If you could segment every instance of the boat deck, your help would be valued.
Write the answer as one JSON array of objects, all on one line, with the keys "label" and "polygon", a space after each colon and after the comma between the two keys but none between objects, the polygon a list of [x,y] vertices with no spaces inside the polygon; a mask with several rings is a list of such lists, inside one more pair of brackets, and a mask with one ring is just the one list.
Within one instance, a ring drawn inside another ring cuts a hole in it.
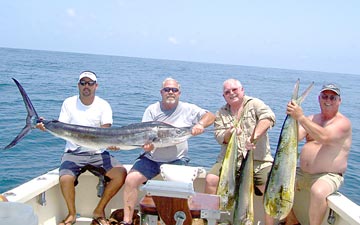
[{"label": "boat deck", "polygon": [[[33,179],[17,187],[2,194],[11,202],[15,202],[24,203],[32,207],[39,220],[39,225],[57,225],[67,214],[67,209],[64,201],[62,197],[58,179],[58,168]],[[94,207],[98,201],[96,185],[99,179],[89,172],[86,172],[79,177],[79,183],[76,188],[76,203],[78,215],[77,224],[90,224],[92,213]],[[360,206],[351,201],[340,193],[335,193],[328,197],[328,204],[334,212],[334,216],[333,225],[344,225],[348,224],[355,225],[360,225]],[[110,216],[111,212],[117,209],[122,208],[123,204],[122,198],[123,192],[122,188],[109,203],[106,209],[106,215]],[[258,196],[254,196],[255,221],[259,221],[262,224],[263,213],[262,198]],[[198,193],[197,196],[202,196],[205,188],[205,174],[203,173],[194,180],[193,185],[195,193]],[[146,195],[143,190],[139,196],[138,203]],[[158,176],[154,180],[162,180],[162,176]],[[328,225],[326,217],[322,225]],[[300,214],[304,215],[305,209]],[[137,209],[141,208],[139,203]],[[209,204],[205,202],[200,204]],[[199,210],[203,207],[200,205]],[[131,168],[128,164],[127,168]],[[301,221],[303,224],[307,224]]]}]

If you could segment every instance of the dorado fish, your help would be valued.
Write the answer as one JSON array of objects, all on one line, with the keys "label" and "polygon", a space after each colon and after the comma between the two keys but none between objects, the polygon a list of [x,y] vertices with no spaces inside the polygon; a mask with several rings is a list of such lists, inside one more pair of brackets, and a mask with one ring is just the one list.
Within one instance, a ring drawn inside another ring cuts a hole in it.
[{"label": "dorado fish", "polygon": [[[295,180],[298,149],[298,123],[291,116],[287,115],[283,124],[280,135],[273,165],[268,179],[264,196],[264,204],[265,212],[272,217],[281,220],[287,216],[291,209],[293,204]],[[308,94],[312,88],[314,83],[312,82],[308,88],[304,91],[300,97],[298,97],[299,85],[300,81],[297,80],[291,99],[300,105]]]},{"label": "dorado fish", "polygon": [[223,159],[219,182],[217,189],[217,195],[221,196],[220,207],[221,210],[231,210],[234,204],[236,180],[236,173],[238,145],[236,132],[235,130],[232,134],[228,144],[224,159]]},{"label": "dorado fish", "polygon": [[13,78],[21,94],[27,110],[26,125],[15,139],[3,149],[8,149],[14,146],[28,134],[36,125],[39,121],[43,122],[46,130],[55,136],[74,143],[78,145],[93,149],[103,149],[114,145],[122,150],[129,150],[142,147],[145,144],[150,143],[154,144],[155,148],[171,146],[186,141],[191,135],[191,127],[178,128],[165,123],[156,121],[131,124],[126,126],[115,128],[116,127],[104,128],[84,126],[63,123],[57,120],[40,120],[40,119],[33,105],[25,91],[19,82]]},{"label": "dorado fish", "polygon": [[[233,209],[236,193],[237,195],[236,184],[236,180],[237,168],[241,166],[242,161],[238,162],[238,157],[239,139],[237,129],[234,129],[231,135],[222,164],[219,181],[216,194],[220,196],[220,209],[225,210],[232,211]],[[248,113],[248,109],[246,106],[249,101],[247,101],[244,105],[241,113],[238,118],[234,124],[234,128],[240,128],[242,131],[244,128],[242,122],[244,115]],[[240,136],[240,140],[246,140],[245,132],[241,132]]]},{"label": "dorado fish", "polygon": [[233,225],[253,225],[254,221],[254,203],[253,197],[254,191],[253,170],[253,150],[248,151],[246,156],[243,160],[240,170],[240,181],[238,190],[238,194],[236,196],[235,207],[234,214]]}]

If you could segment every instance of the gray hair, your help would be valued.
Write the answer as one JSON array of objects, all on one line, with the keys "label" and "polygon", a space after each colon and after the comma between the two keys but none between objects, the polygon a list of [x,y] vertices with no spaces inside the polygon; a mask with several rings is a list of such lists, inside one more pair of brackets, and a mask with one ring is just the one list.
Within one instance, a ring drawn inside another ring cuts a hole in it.
[{"label": "gray hair", "polygon": [[237,85],[240,89],[242,86],[241,82],[239,80],[232,78],[228,79],[223,82],[223,90],[225,85],[225,84],[230,83]]},{"label": "gray hair", "polygon": [[162,89],[167,81],[173,81],[177,83],[179,91],[181,88],[181,87],[180,83],[176,80],[170,77],[167,77],[167,79],[166,77],[162,83],[161,89]]}]

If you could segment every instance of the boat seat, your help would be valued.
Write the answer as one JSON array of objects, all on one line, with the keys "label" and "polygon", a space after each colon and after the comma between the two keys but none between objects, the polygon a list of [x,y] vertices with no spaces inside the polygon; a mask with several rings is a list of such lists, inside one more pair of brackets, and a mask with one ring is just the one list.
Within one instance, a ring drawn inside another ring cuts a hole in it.
[{"label": "boat seat", "polygon": [[[152,196],[148,195],[144,196],[140,203],[140,212],[145,214],[152,215],[159,215],[167,225],[172,224],[176,224],[175,219],[172,219],[177,211],[190,211],[184,214],[190,219],[183,224],[191,224],[193,218],[201,218],[209,220],[209,219],[220,219],[220,211],[218,217],[216,212],[219,211],[219,205],[220,203],[218,195],[211,195],[203,193],[195,193],[192,197],[188,199],[184,199],[172,197]],[[162,214],[168,217],[165,220],[170,221],[168,224],[161,215]],[[214,218],[210,217],[215,216]]]},{"label": "boat seat", "polygon": [[201,168],[197,167],[181,166],[177,165],[163,164],[161,167],[161,173],[160,173],[164,180],[149,180],[141,189],[147,193],[140,201],[140,212],[142,219],[140,220],[150,225],[156,225],[159,217],[167,225],[191,225],[194,218],[203,218],[208,220],[208,224],[215,224],[217,218],[220,217],[219,206],[219,197],[216,195],[212,195],[194,192],[193,182],[201,172]]},{"label": "boat seat", "polygon": [[193,183],[196,178],[202,173],[206,170],[201,167],[194,167],[177,165],[167,164],[162,164],[160,168],[160,174],[165,181],[175,181],[189,183]]}]

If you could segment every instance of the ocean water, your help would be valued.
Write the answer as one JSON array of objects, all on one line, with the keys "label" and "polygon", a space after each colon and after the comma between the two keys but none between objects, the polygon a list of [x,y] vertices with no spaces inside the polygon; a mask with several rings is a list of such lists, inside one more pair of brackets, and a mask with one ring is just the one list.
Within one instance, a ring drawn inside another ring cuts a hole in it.
[{"label": "ocean water", "polygon": [[[314,80],[314,88],[302,105],[306,115],[319,112],[317,96],[323,83],[332,81],[339,84],[342,90],[342,103],[340,111],[352,120],[353,132],[353,141],[349,158],[347,171],[345,175],[345,182],[340,191],[353,201],[360,205],[360,194],[356,191],[360,183],[360,177],[357,172],[360,159],[360,120],[358,113],[360,89],[357,87],[360,82],[360,75],[340,74],[231,65],[213,64],[177,61],[84,54],[16,49],[0,48],[0,148],[4,147],[18,134],[25,124],[26,112],[21,96],[11,78],[15,78],[23,85],[39,115],[48,119],[57,119],[62,102],[66,97],[77,94],[77,82],[78,74],[83,70],[92,70],[96,72],[99,78],[98,95],[109,101],[113,109],[114,122],[113,126],[121,126],[141,121],[143,111],[150,104],[160,99],[160,84],[167,77],[172,77],[178,80],[182,86],[181,100],[194,103],[215,113],[224,103],[222,95],[222,82],[229,78],[237,78],[242,82],[247,95],[258,97],[267,103],[273,110],[278,118],[275,127],[269,131],[272,151],[275,152],[282,124],[284,120],[286,104],[290,99],[295,82],[299,77],[301,93]],[[38,130],[34,130],[13,148],[5,151],[0,150],[0,193],[4,192],[59,166],[64,145],[64,141],[49,134]],[[209,129],[203,134],[189,139],[191,165],[209,168],[214,162],[220,149],[213,136],[213,132]],[[112,152],[117,159],[124,164],[131,164],[141,151],[141,148],[136,150]]]}]

